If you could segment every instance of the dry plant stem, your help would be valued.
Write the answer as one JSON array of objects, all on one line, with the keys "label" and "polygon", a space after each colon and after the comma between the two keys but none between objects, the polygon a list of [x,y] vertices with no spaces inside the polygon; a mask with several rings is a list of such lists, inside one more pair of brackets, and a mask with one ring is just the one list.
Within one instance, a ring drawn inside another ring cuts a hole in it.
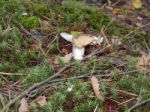
[{"label": "dry plant stem", "polygon": [[[43,87],[38,89],[37,91],[39,91],[45,88],[58,85],[58,84],[62,83],[67,80],[78,79],[86,78],[91,77],[91,72],[88,73],[83,75],[71,77],[70,78],[58,79],[54,79],[48,82],[48,84],[43,86]],[[101,77],[112,77],[111,71],[110,73],[107,73],[107,72],[103,75],[101,74],[101,70],[97,70],[99,71],[94,71],[93,73],[94,75],[92,76]],[[128,71],[130,72],[125,72],[128,73],[132,73],[136,71]],[[105,82],[105,79],[103,79],[101,80]],[[122,74],[121,72],[120,74]]]},{"label": "dry plant stem", "polygon": [[114,21],[114,19],[111,19],[111,20],[105,28],[104,25],[101,29],[101,33],[102,35],[105,39],[107,44],[110,45],[110,43],[105,33],[107,29]]},{"label": "dry plant stem", "polygon": [[24,34],[33,38],[35,42],[39,42],[39,40],[29,32],[20,24],[16,22],[14,22],[15,24]]},{"label": "dry plant stem", "polygon": [[43,19],[47,21],[51,21],[49,20],[51,19],[37,12],[34,13],[39,16]]},{"label": "dry plant stem", "polygon": [[1,93],[0,96],[0,100],[3,107],[5,106],[4,98],[3,97]]},{"label": "dry plant stem", "polygon": [[1,112],[5,112],[8,108],[18,100],[25,96],[31,91],[34,89],[35,89],[40,86],[48,82],[54,78],[60,76],[60,73],[64,71],[65,69],[74,64],[75,63],[72,63],[67,65],[61,69],[55,74],[47,79],[41,82],[35,84],[29,88],[27,89],[15,98],[8,103],[1,111]]},{"label": "dry plant stem", "polygon": [[[58,38],[57,35],[49,44],[48,46],[52,45],[52,43],[53,43],[58,40],[56,39]],[[52,48],[48,48],[48,49],[45,54],[46,57],[47,55],[51,49]]]},{"label": "dry plant stem", "polygon": [[104,27],[102,27],[101,32],[102,36],[105,38],[107,45],[110,45],[109,41],[106,35],[105,34]]},{"label": "dry plant stem", "polygon": [[[50,81],[49,82],[49,83],[53,83],[62,81],[76,79],[80,79],[88,77],[91,77],[91,72],[89,73],[84,75],[73,77],[68,78],[64,79],[57,79]],[[107,74],[105,75],[94,75],[92,76],[104,77],[108,77],[113,75]]]},{"label": "dry plant stem", "polygon": [[14,22],[15,24],[25,35],[33,38],[33,41],[39,45],[39,48],[43,56],[45,56],[46,55],[44,50],[43,50],[41,42],[33,35],[28,31],[19,23]]},{"label": "dry plant stem", "polygon": [[[38,83],[36,83],[32,86],[27,89],[23,92],[21,93],[7,104],[1,111],[2,112],[4,112],[17,101],[28,94],[28,93],[34,89],[35,89],[41,86],[46,83],[47,83],[53,79],[61,75],[62,72],[69,67],[75,64],[77,62],[75,61],[71,63],[62,68],[56,73],[45,80],[42,81]],[[104,50],[106,49],[110,46],[108,46],[106,47],[101,50],[97,51],[97,50],[92,52],[90,55],[86,56],[83,60],[84,60],[92,56],[102,52],[102,51],[106,51]]]},{"label": "dry plant stem", "polygon": [[16,73],[12,73],[0,72],[1,75],[14,76],[12,75],[22,76],[27,74]]},{"label": "dry plant stem", "polygon": [[121,2],[121,0],[119,0],[112,4],[113,7],[117,5],[117,4]]},{"label": "dry plant stem", "polygon": [[127,104],[132,101],[136,99],[137,98],[132,97],[134,98],[132,98],[121,103],[118,104],[121,106]]},{"label": "dry plant stem", "polygon": [[131,96],[137,97],[139,96],[135,94],[124,90],[117,90],[117,92],[130,95]]},{"label": "dry plant stem", "polygon": [[150,25],[150,23],[146,24],[138,28],[133,31],[132,31],[126,35],[122,38],[120,39],[122,40],[128,37],[139,30],[145,27]]},{"label": "dry plant stem", "polygon": [[136,104],[130,108],[127,112],[130,112],[136,108],[140,106],[145,104],[146,103],[150,102],[150,99],[148,99],[140,103]]},{"label": "dry plant stem", "polygon": [[98,106],[97,104],[94,110],[94,112],[96,112],[98,108]]}]

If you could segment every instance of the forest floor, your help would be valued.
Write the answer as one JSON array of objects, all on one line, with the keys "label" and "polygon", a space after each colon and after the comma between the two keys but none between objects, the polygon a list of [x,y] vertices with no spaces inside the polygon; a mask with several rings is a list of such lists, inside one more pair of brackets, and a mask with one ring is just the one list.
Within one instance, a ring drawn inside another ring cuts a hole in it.
[{"label": "forest floor", "polygon": [[[86,3],[81,0],[75,1],[68,0],[61,2],[60,1],[54,2],[47,0],[0,0],[0,111],[3,112],[149,112],[150,110],[150,29],[150,12],[149,1],[143,0],[142,5],[138,2],[137,4],[127,0],[112,0],[112,2],[92,2],[89,0]],[[103,38],[103,41],[98,44],[90,44],[86,46],[83,60],[76,60],[71,57],[68,54],[72,53],[72,43],[65,40],[60,36],[60,32],[66,32],[74,35],[87,34]]]}]

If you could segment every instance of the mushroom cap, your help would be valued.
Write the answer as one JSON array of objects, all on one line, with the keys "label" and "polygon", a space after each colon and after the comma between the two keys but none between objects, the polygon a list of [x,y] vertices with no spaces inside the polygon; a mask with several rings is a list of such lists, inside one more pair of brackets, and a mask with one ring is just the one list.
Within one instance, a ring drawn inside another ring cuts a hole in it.
[{"label": "mushroom cap", "polygon": [[72,42],[73,38],[73,35],[70,34],[65,32],[61,32],[63,33],[60,33],[61,37],[67,41]]},{"label": "mushroom cap", "polygon": [[76,47],[81,48],[86,46],[95,40],[94,39],[92,36],[88,35],[82,35],[77,38],[73,39],[73,43]]}]

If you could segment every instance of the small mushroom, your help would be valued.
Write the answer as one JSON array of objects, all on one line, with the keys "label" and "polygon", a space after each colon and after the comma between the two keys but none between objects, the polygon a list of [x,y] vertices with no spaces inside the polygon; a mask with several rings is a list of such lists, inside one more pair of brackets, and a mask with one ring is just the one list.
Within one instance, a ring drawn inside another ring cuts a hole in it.
[{"label": "small mushroom", "polygon": [[73,38],[73,35],[66,33],[61,33],[60,35],[66,40],[70,42],[72,42],[73,46],[72,50],[73,56],[74,59],[77,60],[82,60],[84,56],[85,48],[86,46],[95,41],[96,41],[96,37],[95,37],[88,35],[82,34],[76,38]]}]

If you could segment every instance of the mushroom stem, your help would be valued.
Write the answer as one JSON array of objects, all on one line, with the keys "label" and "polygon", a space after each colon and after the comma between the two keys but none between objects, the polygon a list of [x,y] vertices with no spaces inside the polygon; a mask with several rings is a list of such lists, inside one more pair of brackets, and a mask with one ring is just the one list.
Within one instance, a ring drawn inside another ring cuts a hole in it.
[{"label": "mushroom stem", "polygon": [[73,56],[73,58],[76,60],[82,60],[84,56],[85,48],[86,47],[83,47],[79,48],[74,45],[73,46],[72,50]]}]

